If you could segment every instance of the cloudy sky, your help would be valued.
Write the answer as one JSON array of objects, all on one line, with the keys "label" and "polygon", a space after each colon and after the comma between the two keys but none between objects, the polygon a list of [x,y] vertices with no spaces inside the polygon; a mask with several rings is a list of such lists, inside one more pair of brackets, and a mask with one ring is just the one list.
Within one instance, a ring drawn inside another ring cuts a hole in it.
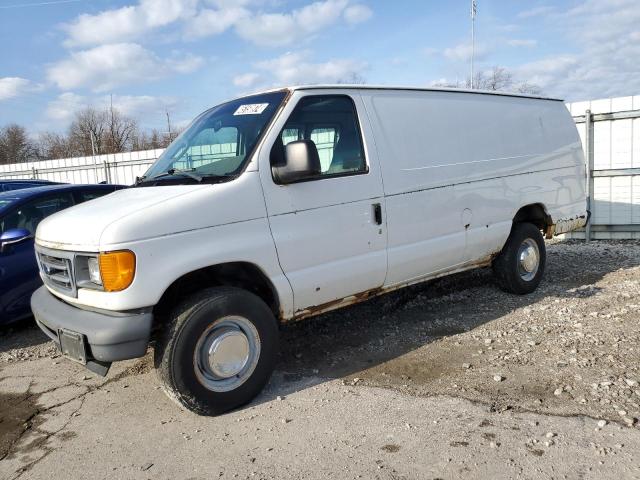
[{"label": "cloudy sky", "polygon": [[[469,70],[470,37],[469,0],[180,0],[0,0],[0,125],[15,121],[34,131],[65,129],[75,111],[88,104],[103,106],[112,98],[115,105],[149,127],[162,127],[167,109],[176,123],[186,122],[200,111],[223,100],[262,88],[288,84],[347,81],[358,77],[368,83],[425,86],[441,81],[465,80]],[[476,48],[478,68],[487,69],[497,65],[509,68],[518,79],[538,84],[547,95],[573,100],[640,94],[640,0],[570,0],[564,1],[512,0],[478,0]]]}]

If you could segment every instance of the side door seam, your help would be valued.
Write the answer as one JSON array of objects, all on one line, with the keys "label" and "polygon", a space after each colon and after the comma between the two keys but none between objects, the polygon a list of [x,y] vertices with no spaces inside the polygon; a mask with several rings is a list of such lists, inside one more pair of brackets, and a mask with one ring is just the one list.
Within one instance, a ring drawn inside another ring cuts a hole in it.
[{"label": "side door seam", "polygon": [[[384,177],[383,173],[381,156],[375,138],[372,120],[361,92],[357,92],[364,112],[364,117],[365,117],[371,132],[371,144],[376,153],[375,157],[378,163],[378,167],[382,189],[382,196],[381,198],[383,210],[383,221],[385,240],[385,273],[382,286],[386,284],[389,268],[389,226],[388,221],[387,198],[384,182]],[[371,160],[371,154],[368,159]]]}]

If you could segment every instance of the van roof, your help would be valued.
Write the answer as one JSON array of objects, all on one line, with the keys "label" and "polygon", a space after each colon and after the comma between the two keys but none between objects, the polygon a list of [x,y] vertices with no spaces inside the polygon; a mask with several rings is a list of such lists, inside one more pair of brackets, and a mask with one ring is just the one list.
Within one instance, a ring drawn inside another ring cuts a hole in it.
[{"label": "van roof", "polygon": [[252,93],[251,95],[276,91],[288,90],[292,91],[299,90],[329,89],[384,90],[436,91],[439,92],[465,93],[480,95],[491,95],[537,99],[556,101],[563,101],[562,99],[547,97],[540,95],[534,95],[509,92],[456,88],[434,87],[391,86],[387,85],[338,84],[316,84],[312,85],[298,85],[275,88],[263,91]]}]

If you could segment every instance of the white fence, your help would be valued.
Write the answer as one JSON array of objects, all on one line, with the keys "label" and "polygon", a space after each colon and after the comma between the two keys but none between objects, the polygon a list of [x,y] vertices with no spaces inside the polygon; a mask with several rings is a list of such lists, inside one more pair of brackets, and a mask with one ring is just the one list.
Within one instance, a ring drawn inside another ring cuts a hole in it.
[{"label": "white fence", "polygon": [[[589,188],[592,217],[586,231],[588,237],[597,239],[640,238],[640,96],[614,98],[571,103],[567,105],[575,120],[582,139],[585,156],[590,168]],[[575,238],[585,238],[584,231],[571,234]]]},{"label": "white fence", "polygon": [[141,176],[158,157],[162,153],[163,149],[141,151],[51,160],[5,165],[0,165],[0,178],[10,179],[35,178],[61,182],[81,184],[86,183],[96,183],[103,182],[129,185],[134,183],[136,176]]},{"label": "white fence", "polygon": [[[566,104],[577,124],[589,166],[589,195],[592,218],[586,230],[587,237],[597,239],[640,238],[640,96],[614,98]],[[141,176],[164,150],[151,150],[107,155],[51,160],[37,162],[7,165],[0,165],[0,178],[37,178],[70,183],[96,183],[104,181],[111,183],[132,184],[137,176]],[[573,238],[585,238],[585,231],[571,234]]]}]

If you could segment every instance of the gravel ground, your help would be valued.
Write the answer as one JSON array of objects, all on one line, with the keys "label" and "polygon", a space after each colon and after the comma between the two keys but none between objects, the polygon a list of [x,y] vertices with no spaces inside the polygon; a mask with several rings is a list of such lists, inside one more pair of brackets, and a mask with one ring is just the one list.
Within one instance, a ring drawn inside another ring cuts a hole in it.
[{"label": "gravel ground", "polygon": [[95,478],[465,478],[640,478],[640,384],[640,242],[566,242],[549,244],[546,278],[534,295],[514,296],[498,291],[487,268],[452,276],[390,294],[356,306],[283,326],[281,362],[267,390],[251,406],[217,418],[204,418],[182,411],[162,395],[149,358],[117,364],[104,380],[59,357],[53,345],[30,324],[0,331],[0,478],[83,478],[89,465]]}]

